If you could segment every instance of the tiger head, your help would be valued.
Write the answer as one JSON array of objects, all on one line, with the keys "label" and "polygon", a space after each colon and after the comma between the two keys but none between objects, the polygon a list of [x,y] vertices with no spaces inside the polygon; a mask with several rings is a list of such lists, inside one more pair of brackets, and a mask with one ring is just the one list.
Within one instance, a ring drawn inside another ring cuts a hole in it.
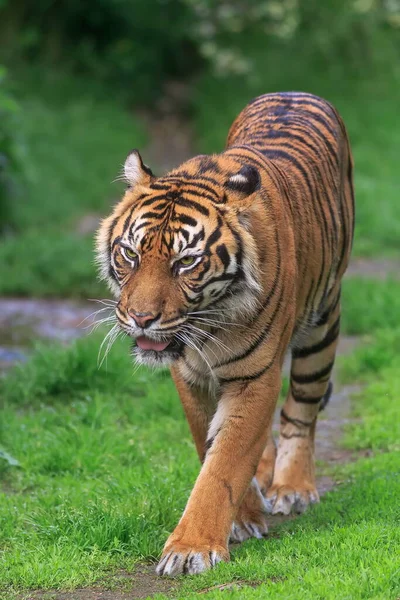
[{"label": "tiger head", "polygon": [[214,321],[232,320],[254,311],[260,289],[260,263],[253,229],[257,227],[254,211],[259,201],[261,178],[257,168],[240,160],[239,156],[226,152],[220,155],[195,157],[164,176],[157,178],[143,162],[138,151],[132,151],[127,158],[124,167],[124,178],[128,185],[124,196],[111,215],[102,221],[97,237],[97,254],[101,277],[107,281],[117,300],[116,315],[119,326],[137,342],[132,352],[138,362],[156,365],[169,364],[180,357],[185,346],[190,343],[193,327],[204,330]]}]

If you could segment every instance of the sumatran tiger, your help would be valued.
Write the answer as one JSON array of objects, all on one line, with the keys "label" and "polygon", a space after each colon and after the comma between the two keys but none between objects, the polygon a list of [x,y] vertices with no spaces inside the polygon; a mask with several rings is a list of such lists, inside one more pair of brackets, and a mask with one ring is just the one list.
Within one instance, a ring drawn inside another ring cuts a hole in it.
[{"label": "sumatran tiger", "polygon": [[[195,574],[229,559],[228,542],[267,535],[267,514],[301,512],[319,500],[314,469],[314,437],[318,413],[328,401],[332,388],[330,381],[339,333],[341,280],[347,266],[352,244],[354,216],[353,163],[345,126],[336,109],[326,101],[307,93],[274,93],[255,98],[242,110],[230,129],[225,150],[219,154],[196,156],[161,177],[155,177],[136,150],[127,155],[123,173],[128,185],[124,197],[100,227],[96,241],[102,276],[115,294],[117,324],[135,340],[132,353],[136,362],[156,366],[170,366],[202,466],[180,522],[166,542],[157,570],[158,575]],[[280,438],[276,449],[271,430],[274,412],[281,387],[281,370],[286,350],[291,349],[290,387],[280,417]]]}]

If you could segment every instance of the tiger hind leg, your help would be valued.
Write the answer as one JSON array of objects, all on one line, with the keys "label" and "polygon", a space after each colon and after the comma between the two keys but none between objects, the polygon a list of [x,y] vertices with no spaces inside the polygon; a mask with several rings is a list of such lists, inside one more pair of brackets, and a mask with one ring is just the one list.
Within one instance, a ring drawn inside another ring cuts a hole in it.
[{"label": "tiger hind leg", "polygon": [[322,316],[316,326],[311,329],[301,348],[297,348],[292,351],[291,380],[290,389],[281,412],[280,435],[272,485],[267,492],[268,510],[274,514],[288,514],[294,512],[301,513],[311,504],[319,501],[315,478],[314,439],[318,412],[326,405],[332,390],[330,379],[335,357],[340,325],[340,305],[338,299],[333,305],[332,310]]}]

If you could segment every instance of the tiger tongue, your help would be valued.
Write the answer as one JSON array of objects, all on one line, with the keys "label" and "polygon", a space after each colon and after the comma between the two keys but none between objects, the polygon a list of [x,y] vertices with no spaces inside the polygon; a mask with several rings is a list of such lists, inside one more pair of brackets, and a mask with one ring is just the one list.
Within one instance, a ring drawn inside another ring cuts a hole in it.
[{"label": "tiger tongue", "polygon": [[137,346],[141,349],[146,350],[162,351],[169,345],[169,341],[165,342],[157,341],[151,339],[144,336],[141,336],[136,339]]}]

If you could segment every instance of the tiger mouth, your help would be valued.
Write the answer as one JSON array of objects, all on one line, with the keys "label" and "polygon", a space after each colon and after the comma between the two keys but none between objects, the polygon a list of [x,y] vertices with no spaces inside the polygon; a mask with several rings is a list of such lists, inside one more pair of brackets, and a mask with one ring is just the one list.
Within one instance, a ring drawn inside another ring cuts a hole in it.
[{"label": "tiger mouth", "polygon": [[156,354],[167,353],[167,352],[174,353],[180,352],[183,348],[184,344],[179,340],[175,338],[171,338],[170,340],[162,341],[157,341],[151,338],[144,336],[140,336],[136,338],[136,346],[143,352],[155,352]]}]

